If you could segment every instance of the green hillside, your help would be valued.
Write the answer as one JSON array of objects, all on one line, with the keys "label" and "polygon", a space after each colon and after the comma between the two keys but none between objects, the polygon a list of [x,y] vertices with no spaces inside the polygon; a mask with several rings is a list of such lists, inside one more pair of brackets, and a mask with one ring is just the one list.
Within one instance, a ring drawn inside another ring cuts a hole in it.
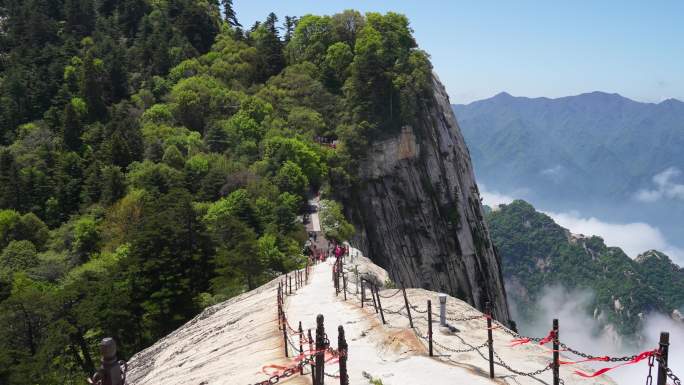
[{"label": "green hillside", "polygon": [[522,305],[524,315],[534,311],[534,305],[545,287],[560,285],[568,289],[590,289],[595,295],[594,301],[587,311],[603,321],[615,324],[621,333],[633,334],[640,325],[640,316],[656,311],[668,314],[684,305],[684,269],[674,265],[665,254],[655,251],[646,252],[634,260],[628,257],[620,248],[607,246],[600,237],[573,236],[569,231],[556,224],[549,216],[535,211],[534,207],[524,201],[516,200],[510,204],[500,205],[498,209],[489,212],[486,216],[493,241],[501,255],[504,276],[508,283],[508,296]]},{"label": "green hillside", "polygon": [[[406,18],[395,13],[362,15],[354,10],[331,16],[286,17],[283,32],[274,13],[250,28],[241,29],[228,1],[222,1],[228,12],[221,16],[218,0],[26,0],[0,1],[0,384],[81,384],[97,365],[97,344],[104,335],[116,337],[123,358],[152,344],[206,307],[252,288],[304,263],[300,251],[307,235],[297,216],[306,213],[308,196],[316,190],[331,200],[354,187],[357,162],[369,141],[412,121],[420,99],[430,91],[431,66],[426,54],[418,50]],[[321,139],[338,141],[336,148],[320,144]],[[345,222],[338,206],[336,222]]]}]

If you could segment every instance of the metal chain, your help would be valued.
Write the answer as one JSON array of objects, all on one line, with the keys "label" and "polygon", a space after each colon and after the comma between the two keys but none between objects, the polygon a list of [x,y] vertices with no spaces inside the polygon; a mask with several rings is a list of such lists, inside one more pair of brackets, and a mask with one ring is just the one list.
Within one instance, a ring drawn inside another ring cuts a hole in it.
[{"label": "metal chain", "polygon": [[517,339],[528,339],[533,342],[539,342],[543,339],[542,338],[534,337],[527,337],[513,331],[497,320],[493,318],[492,319],[492,320],[496,325],[500,327],[501,330]]},{"label": "metal chain", "polygon": [[[474,316],[469,316],[460,318],[452,317],[445,317],[446,320],[454,322],[463,322],[477,319],[485,317],[482,315],[472,315]],[[423,310],[419,309],[417,306],[411,305],[410,304],[411,309],[416,312],[422,314],[427,314],[427,309]],[[436,318],[440,318],[440,314],[439,314],[432,312],[432,316]],[[420,318],[422,317],[418,317],[416,318]]]},{"label": "metal chain", "polygon": [[[587,359],[591,359],[604,358],[604,356],[595,356],[585,353],[576,350],[571,348],[565,344],[561,342],[559,344],[560,348],[581,357]],[[614,357],[609,357],[607,361],[614,362],[623,362],[630,361],[638,357],[635,354],[630,356]]]},{"label": "metal chain", "polygon": [[673,381],[674,385],[682,385],[682,382],[680,378],[674,374],[672,370],[669,368],[660,355],[656,355],[656,359],[661,367],[666,371],[666,375]]},{"label": "metal chain", "polygon": [[411,309],[418,313],[425,314],[427,313],[427,309],[423,310],[420,310],[417,306],[411,305],[410,304]]},{"label": "metal chain", "polygon": [[401,289],[397,289],[397,290],[394,294],[388,295],[387,296],[381,295],[378,291],[378,296],[380,296],[382,298],[391,298],[395,296],[403,290]]},{"label": "metal chain", "polygon": [[652,374],[652,370],[655,356],[653,355],[652,355],[648,357],[648,374],[646,378],[646,385],[652,385],[653,381]]},{"label": "metal chain", "polygon": [[385,309],[383,310],[385,313],[397,315],[401,315],[406,317],[408,316],[401,311],[405,309],[405,306],[402,306],[401,308],[395,311],[390,309]]},{"label": "metal chain", "polygon": [[494,351],[494,355],[498,361],[493,363],[503,367],[513,373],[523,376],[533,377],[551,369],[553,364],[549,363],[545,368],[532,372],[522,372],[514,369],[505,363],[497,353],[498,352]]},{"label": "metal chain", "polygon": [[455,318],[445,317],[446,320],[456,322],[463,322],[477,319],[484,318],[486,317],[482,315],[478,315],[476,316],[471,316],[460,318]]},{"label": "metal chain", "polygon": [[427,335],[423,335],[420,330],[416,327],[415,326],[413,330],[415,335],[421,339],[425,340],[427,341],[429,336]]},{"label": "metal chain", "polygon": [[458,349],[450,348],[437,342],[437,341],[433,340],[433,344],[447,351],[454,353],[462,353],[471,352],[483,348],[488,345],[488,341],[486,341],[482,344],[477,346],[473,346],[469,348],[462,349]]}]

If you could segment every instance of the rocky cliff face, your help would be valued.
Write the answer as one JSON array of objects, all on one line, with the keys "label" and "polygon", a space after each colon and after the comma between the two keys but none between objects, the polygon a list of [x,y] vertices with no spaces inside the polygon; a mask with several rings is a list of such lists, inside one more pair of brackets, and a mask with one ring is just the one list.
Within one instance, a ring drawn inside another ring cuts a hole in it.
[{"label": "rocky cliff face", "polygon": [[358,233],[355,245],[375,262],[389,271],[393,280],[402,282],[409,287],[417,287],[448,293],[464,300],[479,309],[483,309],[487,301],[491,301],[495,317],[505,321],[510,319],[499,259],[490,240],[468,151],[443,86],[435,76],[433,80],[434,97],[424,105],[417,125],[404,127],[397,136],[373,143],[361,167],[361,183],[352,200],[347,205]]}]

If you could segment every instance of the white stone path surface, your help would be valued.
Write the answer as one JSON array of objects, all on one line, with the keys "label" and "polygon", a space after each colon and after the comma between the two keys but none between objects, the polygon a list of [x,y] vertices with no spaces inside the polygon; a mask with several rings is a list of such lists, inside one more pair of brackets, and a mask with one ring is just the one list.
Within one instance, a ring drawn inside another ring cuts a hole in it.
[{"label": "white stone path surface", "polygon": [[321,229],[318,210],[319,208],[319,202],[318,198],[314,198],[309,201],[309,204],[315,207],[316,211],[310,214],[310,221],[311,227],[310,231],[319,232],[321,231]]},{"label": "white stone path surface", "polygon": [[[374,378],[382,379],[382,385],[417,384],[447,385],[460,384],[493,384],[488,379],[476,374],[470,370],[445,364],[425,356],[423,346],[409,329],[402,328],[386,329],[379,320],[372,308],[366,310],[359,307],[359,302],[343,301],[343,295],[336,296],[331,278],[331,263],[323,263],[314,267],[310,283],[286,301],[286,311],[294,328],[300,320],[305,330],[311,328],[314,336],[316,325],[315,321],[317,314],[323,314],[325,318],[325,329],[332,346],[336,349],[338,340],[338,325],[343,325],[349,349],[348,365],[350,384],[368,384],[369,380],[363,375],[364,371]],[[335,375],[339,365],[330,365],[325,371]],[[339,380],[326,377],[326,384],[338,384]]]},{"label": "white stone path surface", "polygon": [[[476,352],[452,353],[451,357],[430,358],[424,343],[410,329],[408,319],[401,315],[385,313],[387,325],[383,325],[371,304],[361,310],[359,299],[350,295],[345,303],[342,292],[336,297],[331,277],[332,261],[314,267],[310,283],[286,301],[286,311],[294,328],[301,320],[305,331],[310,327],[314,336],[316,314],[324,314],[326,331],[333,348],[337,347],[337,325],[344,327],[349,347],[349,358],[348,367],[351,384],[369,384],[368,375],[381,380],[383,385],[452,384],[536,384],[551,383],[551,372],[547,371],[535,378],[516,375],[499,366],[495,366],[496,378],[491,381],[488,376],[489,362]],[[507,347],[513,338],[502,330],[494,330],[495,349],[506,363],[520,371],[529,372],[542,368],[549,363],[551,354],[546,348],[529,344],[513,348]],[[434,324],[434,339],[449,347],[459,349],[469,348],[462,341],[474,346],[481,345],[486,339],[486,320],[482,318],[456,324],[460,330],[456,335]],[[434,313],[439,311],[436,293],[420,289],[407,289],[409,303],[425,310],[427,299],[432,299]],[[584,379],[571,373],[572,367],[561,367],[561,375],[567,385],[575,384],[592,385],[615,384],[608,378]],[[387,279],[387,273],[363,257],[357,257],[354,262],[348,261],[346,268],[351,270],[356,264],[361,272],[370,272],[381,283]],[[467,304],[450,296],[447,303],[448,317],[455,318],[481,314]],[[380,291],[381,296],[392,297],[381,299],[384,310],[401,310],[404,306],[403,296],[394,289]],[[427,331],[427,321],[414,311],[414,323],[424,336]],[[335,364],[325,371],[334,374],[338,368]],[[435,347],[435,354],[448,353],[439,347]],[[337,380],[326,378],[327,384],[338,384]],[[349,282],[349,291],[355,291],[355,283]],[[359,251],[352,248],[351,255],[359,255]],[[350,281],[355,281],[352,274],[348,274]],[[488,350],[483,347],[482,352],[486,355]]]},{"label": "white stone path surface", "polygon": [[[351,296],[344,302],[342,294],[335,296],[331,275],[331,261],[313,266],[309,284],[286,298],[286,312],[290,322],[295,328],[300,320],[305,330],[311,328],[314,332],[316,314],[324,314],[327,334],[333,348],[337,348],[337,326],[344,326],[349,348],[348,367],[351,385],[365,385],[370,383],[364,373],[382,381],[382,385],[501,384],[550,384],[551,376],[549,370],[538,377],[542,382],[528,377],[516,376],[497,366],[495,381],[488,378],[488,362],[477,353],[453,353],[448,363],[446,357],[429,358],[422,341],[415,336],[404,316],[385,313],[388,325],[382,325],[372,306],[361,309],[359,300]],[[263,365],[274,364],[287,365],[290,361],[284,357],[283,336],[277,326],[275,297],[279,278],[257,289],[210,308],[149,348],[137,354],[130,360],[129,385],[253,385],[268,378],[262,371]],[[514,348],[506,347],[512,338],[499,329],[494,331],[495,346],[502,358],[514,368],[527,372],[542,368],[549,362],[550,353],[544,348],[529,344]],[[462,341],[478,346],[487,338],[483,318],[455,324],[460,330],[457,336],[435,327],[435,340],[453,348],[466,348]],[[572,367],[561,367],[561,375],[567,385],[614,385],[607,377],[586,380],[571,374]],[[428,297],[435,305],[432,312],[438,312],[436,293],[420,289],[406,289],[410,302],[423,310]],[[370,272],[381,283],[386,281],[386,272],[360,255],[346,267],[357,265],[361,273]],[[448,297],[449,318],[480,313],[462,301]],[[382,299],[383,309],[399,310],[404,304],[401,294]],[[292,377],[279,383],[296,385],[312,383],[310,375]],[[414,320],[422,335],[427,331],[427,321],[414,313]],[[335,375],[339,366],[331,364],[325,371]],[[338,384],[340,380],[326,377],[325,384]],[[381,290],[381,296],[391,296],[396,290]],[[351,278],[350,291],[356,289]],[[359,252],[352,249],[352,256]]]}]

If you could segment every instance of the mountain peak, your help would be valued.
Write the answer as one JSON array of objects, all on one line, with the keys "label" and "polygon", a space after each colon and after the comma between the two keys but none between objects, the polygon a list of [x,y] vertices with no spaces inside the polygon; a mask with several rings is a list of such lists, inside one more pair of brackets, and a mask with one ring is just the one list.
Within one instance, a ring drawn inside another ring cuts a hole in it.
[{"label": "mountain peak", "polygon": [[503,91],[499,93],[492,97],[492,99],[507,99],[514,98],[512,95],[507,92]]},{"label": "mountain peak", "polygon": [[659,251],[655,250],[649,250],[639,255],[635,259],[635,261],[642,264],[649,261],[656,261],[668,264],[672,264],[671,258],[665,254]]}]

